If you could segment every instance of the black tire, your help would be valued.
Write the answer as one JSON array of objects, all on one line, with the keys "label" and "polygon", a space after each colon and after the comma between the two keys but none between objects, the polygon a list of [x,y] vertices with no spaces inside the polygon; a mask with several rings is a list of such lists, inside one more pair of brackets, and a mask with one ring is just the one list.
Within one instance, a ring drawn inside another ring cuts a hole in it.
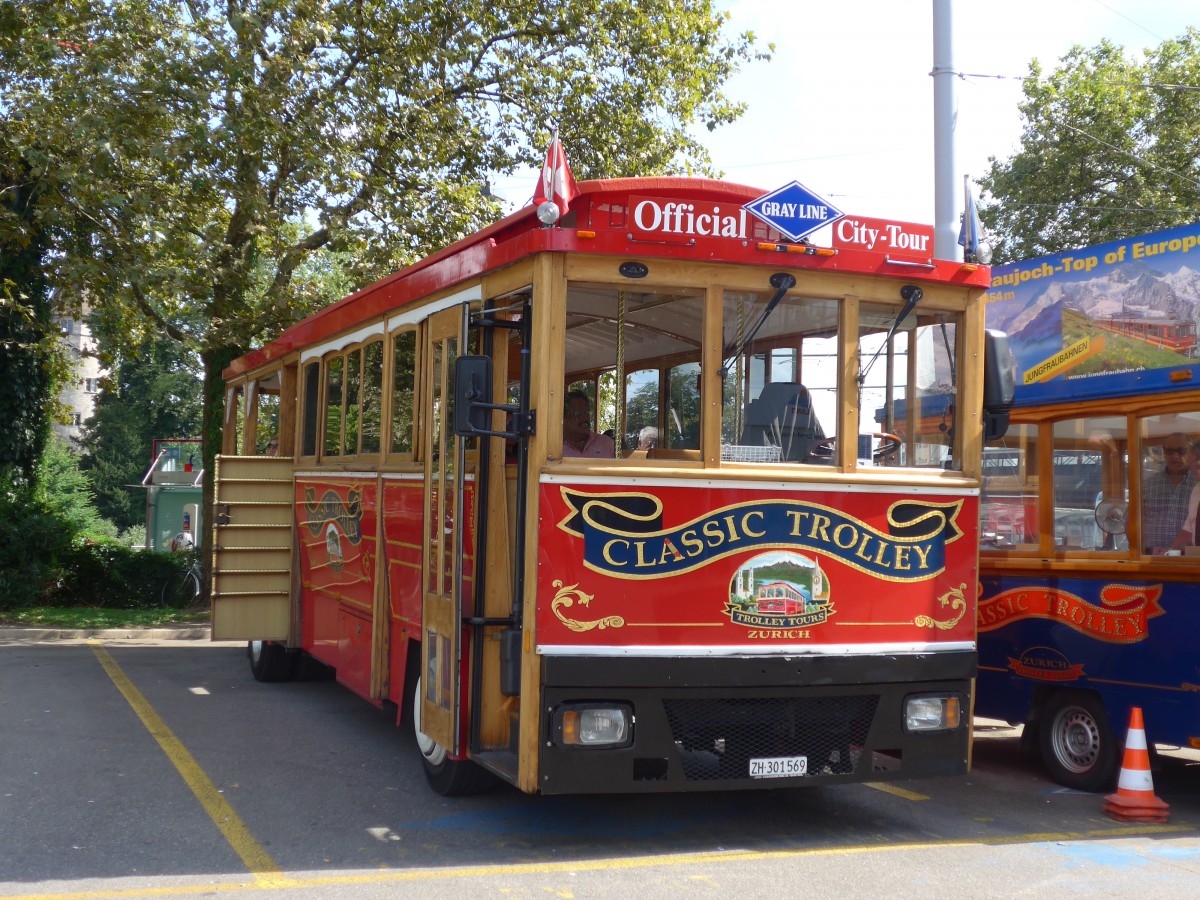
[{"label": "black tire", "polygon": [[262,682],[278,682],[290,680],[294,671],[295,655],[289,652],[283,644],[267,641],[250,641],[248,647],[248,653],[252,672],[256,680]]},{"label": "black tire", "polygon": [[[420,724],[421,694],[421,679],[418,673],[414,678],[410,677],[412,703],[409,710],[409,719],[417,748],[421,755],[425,776],[432,789],[441,796],[463,796],[483,793],[495,788],[496,777],[470,760],[449,760],[446,749],[421,731]],[[410,645],[409,654],[416,653],[419,664],[420,646]],[[415,668],[419,674],[419,665],[407,667],[411,674]]]},{"label": "black tire", "polygon": [[1039,746],[1043,763],[1052,778],[1064,786],[1082,791],[1097,792],[1113,789],[1118,771],[1120,755],[1105,709],[1096,695],[1082,691],[1060,691],[1049,697],[1043,707],[1038,728]]},{"label": "black tire", "polygon": [[193,606],[197,603],[200,592],[200,581],[194,571],[190,570],[180,576],[173,576],[164,582],[160,597],[160,606],[167,608],[181,609]]}]

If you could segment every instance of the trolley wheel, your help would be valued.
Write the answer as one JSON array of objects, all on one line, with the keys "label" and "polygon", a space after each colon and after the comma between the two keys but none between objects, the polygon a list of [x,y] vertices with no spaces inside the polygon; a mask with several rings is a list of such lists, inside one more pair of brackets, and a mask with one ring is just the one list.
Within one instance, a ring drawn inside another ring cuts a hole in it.
[{"label": "trolley wheel", "polygon": [[[421,680],[418,675],[414,686],[411,718],[415,740],[421,755],[426,779],[435,792],[443,796],[462,796],[486,792],[495,786],[496,781],[492,774],[471,761],[450,759],[446,748],[421,731]],[[410,651],[415,650],[419,653],[419,648],[413,646]]]},{"label": "trolley wheel", "polygon": [[256,680],[262,682],[278,682],[291,680],[294,669],[294,655],[289,653],[283,644],[269,641],[249,641],[248,652],[252,672]]},{"label": "trolley wheel", "polygon": [[1094,694],[1081,691],[1060,691],[1051,696],[1044,705],[1038,729],[1040,750],[1043,763],[1053,779],[1066,787],[1093,792],[1110,789],[1115,782],[1118,769],[1119,752],[1103,705]]}]

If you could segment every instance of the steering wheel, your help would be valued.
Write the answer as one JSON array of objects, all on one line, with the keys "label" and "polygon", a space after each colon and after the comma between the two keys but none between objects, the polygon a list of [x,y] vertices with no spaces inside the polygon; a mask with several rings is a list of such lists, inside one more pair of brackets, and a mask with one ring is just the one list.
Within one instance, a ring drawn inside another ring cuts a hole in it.
[{"label": "steering wheel", "polygon": [[[870,435],[873,447],[872,454],[873,460],[882,460],[896,453],[903,444],[903,439],[896,435],[884,432],[875,432]],[[835,455],[837,443],[837,437],[832,437],[815,442],[809,451],[809,455],[814,462],[831,463]],[[875,447],[876,440],[879,445]]]}]

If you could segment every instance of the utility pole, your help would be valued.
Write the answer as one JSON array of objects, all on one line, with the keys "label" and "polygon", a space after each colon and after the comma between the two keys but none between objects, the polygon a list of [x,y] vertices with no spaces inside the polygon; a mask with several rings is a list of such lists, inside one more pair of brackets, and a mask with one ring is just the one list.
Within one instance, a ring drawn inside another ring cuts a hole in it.
[{"label": "utility pole", "polygon": [[957,94],[958,73],[954,66],[952,0],[932,0],[933,32],[934,127],[934,165],[935,211],[934,258],[958,260],[962,257],[957,243],[960,223],[957,197],[959,193],[957,186],[961,183],[957,170],[956,138],[958,109]]}]

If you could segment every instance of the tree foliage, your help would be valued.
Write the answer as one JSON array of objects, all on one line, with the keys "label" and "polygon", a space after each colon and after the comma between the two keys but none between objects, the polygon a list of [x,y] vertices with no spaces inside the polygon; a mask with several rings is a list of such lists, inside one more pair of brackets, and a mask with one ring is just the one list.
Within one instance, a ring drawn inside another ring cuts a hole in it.
[{"label": "tree foliage", "polygon": [[662,173],[707,165],[707,155],[687,129],[700,121],[712,128],[740,112],[720,95],[721,84],[753,52],[748,37],[726,39],[708,0],[573,0],[552,4],[526,0],[394,3],[383,0],[36,0],[7,9],[0,23],[0,69],[10,87],[3,110],[10,139],[59,195],[53,223],[64,227],[57,280],[110,301],[143,328],[158,322],[198,350],[246,347],[329,298],[310,297],[297,269],[315,250],[343,250],[357,260],[359,281],[383,274],[494,219],[498,207],[486,188],[490,178],[539,161],[554,121],[559,123],[578,175]]},{"label": "tree foliage", "polygon": [[184,351],[178,343],[156,336],[136,346],[124,347],[97,332],[100,341],[118,349],[104,360],[111,374],[105,379],[96,402],[94,415],[84,423],[82,467],[91,478],[98,512],[123,530],[146,522],[145,491],[128,487],[140,484],[150,464],[154,439],[197,437],[199,433],[201,402],[198,361]]},{"label": "tree foliage", "polygon": [[45,231],[38,222],[37,209],[40,198],[27,164],[0,138],[0,384],[6,386],[0,396],[0,418],[6,425],[0,433],[0,492],[31,485],[48,436],[56,379],[63,376],[65,361],[57,348],[56,336],[52,328],[49,289],[42,263],[48,246]]},{"label": "tree foliage", "polygon": [[578,177],[708,172],[709,157],[690,131],[698,124],[712,129],[741,113],[720,91],[742,64],[759,57],[752,35],[728,35],[710,0],[404,0],[28,0],[0,7],[0,131],[32,172],[44,197],[40,223],[54,239],[53,285],[106,311],[132,343],[158,328],[200,356],[204,371],[205,503],[211,502],[211,461],[220,437],[221,369],[233,358],[334,297],[322,295],[304,269],[315,253],[337,252],[354,261],[353,280],[361,285],[493,220],[500,213],[488,182],[539,160],[557,124]]},{"label": "tree foliage", "polygon": [[1019,150],[1009,160],[992,159],[988,174],[979,182],[989,200],[981,206],[980,216],[996,242],[996,261],[1025,259],[1193,222],[1200,218],[1200,30],[1191,28],[1182,36],[1145,51],[1140,61],[1106,40],[1091,48],[1073,47],[1047,75],[1036,60],[1031,64],[1020,109],[1025,123]]}]

